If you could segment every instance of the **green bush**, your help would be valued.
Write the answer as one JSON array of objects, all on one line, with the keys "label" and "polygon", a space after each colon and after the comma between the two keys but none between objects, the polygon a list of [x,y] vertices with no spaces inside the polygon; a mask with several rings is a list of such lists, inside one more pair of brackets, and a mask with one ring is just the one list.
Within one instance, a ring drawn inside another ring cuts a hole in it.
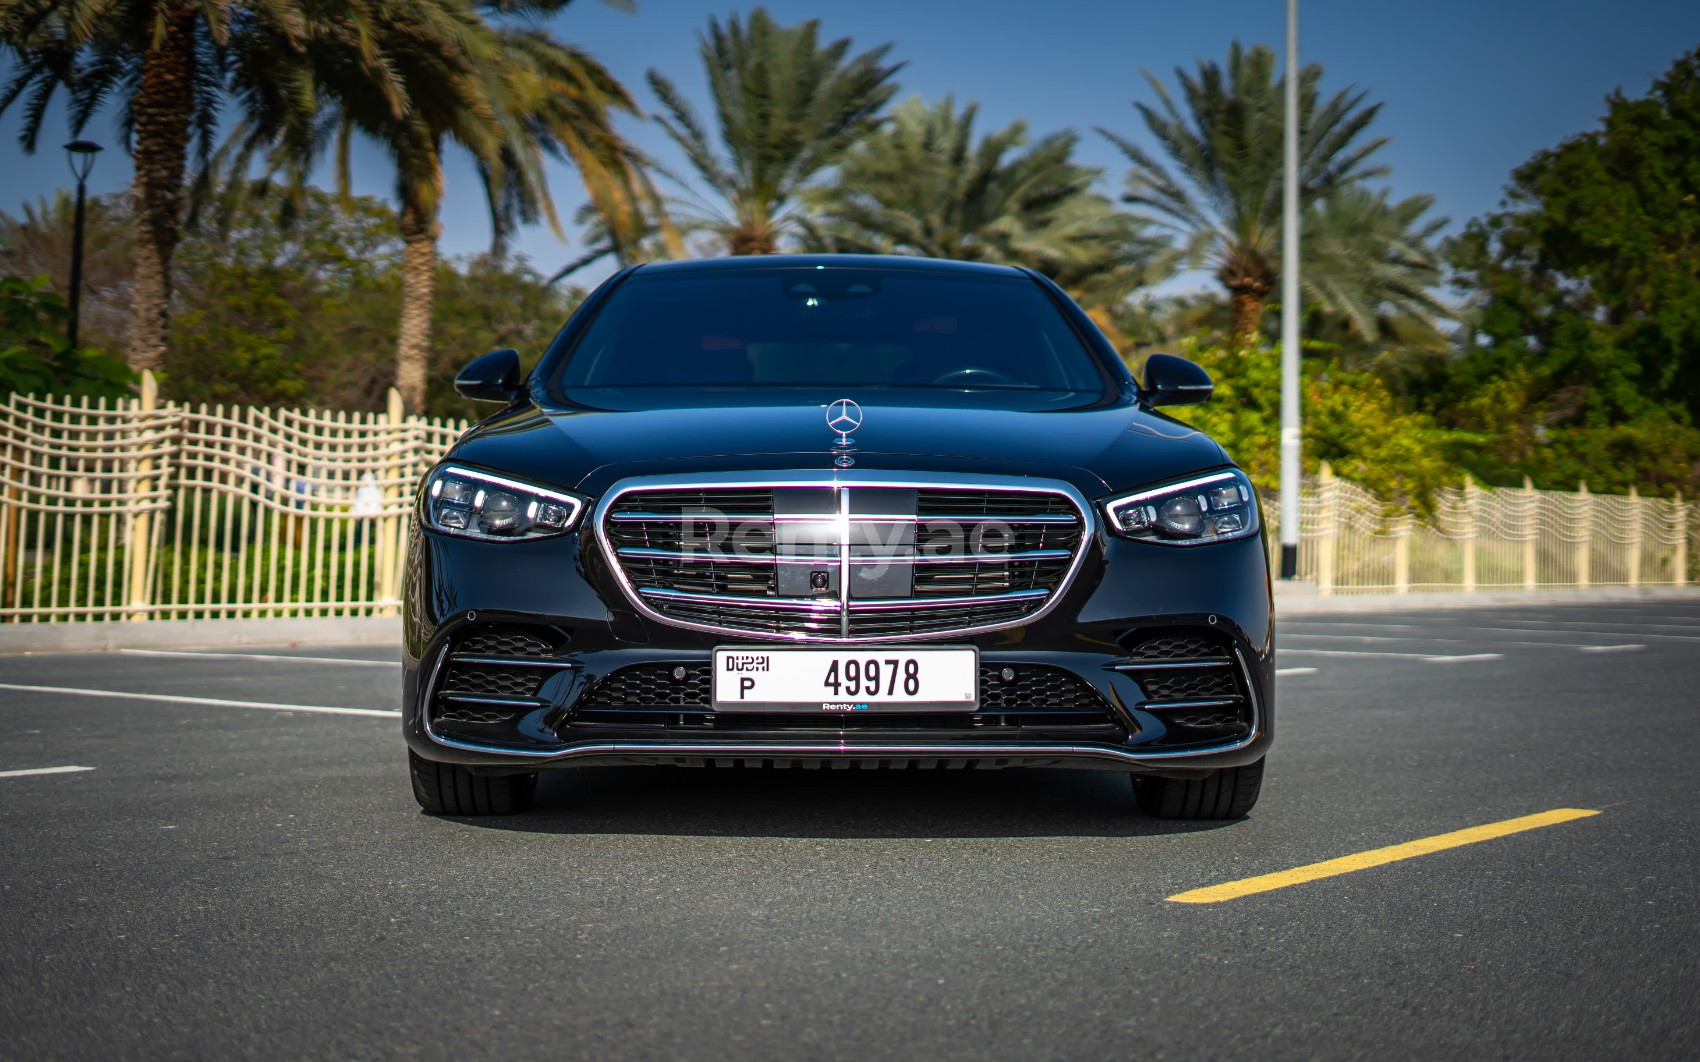
[{"label": "green bush", "polygon": [[[1306,359],[1302,369],[1303,450],[1305,474],[1314,475],[1322,461],[1329,461],[1337,475],[1361,484],[1395,507],[1431,511],[1435,491],[1458,480],[1448,453],[1467,440],[1459,433],[1442,430],[1427,415],[1401,410],[1381,378],[1367,372],[1351,372]],[[1172,410],[1173,415],[1215,438],[1249,473],[1260,489],[1271,494],[1279,489],[1280,376],[1281,349],[1253,344],[1242,350],[1188,340],[1176,351],[1205,367],[1217,386],[1211,402]]]},{"label": "green bush", "polygon": [[[180,607],[194,613],[194,605],[255,601],[262,604],[303,603],[326,596],[334,574],[338,600],[370,599],[378,553],[369,543],[345,549],[294,550],[284,565],[283,550],[267,544],[250,544],[239,565],[237,552],[203,546],[161,547],[156,557],[151,603],[167,607],[171,600],[190,602]],[[43,606],[56,598],[61,607],[103,607],[109,602],[106,595],[108,563],[113,573],[111,605],[124,606],[127,596],[127,551],[121,547],[113,550],[83,550],[72,564],[56,563],[38,588]],[[36,567],[28,562],[20,567],[23,605],[32,605],[37,592]],[[299,610],[280,609],[266,614],[280,616],[304,614]],[[342,577],[346,565],[356,583],[352,591]],[[212,619],[235,612],[206,612]],[[98,597],[90,599],[90,586],[99,588]],[[364,564],[366,583],[358,582]],[[257,579],[259,591],[251,590]]]},{"label": "green bush", "polygon": [[28,281],[16,276],[0,277],[0,392],[63,396],[120,397],[130,394],[137,378],[121,360],[85,345],[72,349],[65,335],[70,310],[60,297],[47,290],[49,278],[43,275]]}]

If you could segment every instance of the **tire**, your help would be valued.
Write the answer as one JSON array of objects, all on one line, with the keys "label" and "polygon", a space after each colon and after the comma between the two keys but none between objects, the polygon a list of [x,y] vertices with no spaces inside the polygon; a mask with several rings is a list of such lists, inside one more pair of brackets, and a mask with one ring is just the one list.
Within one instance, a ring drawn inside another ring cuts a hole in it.
[{"label": "tire", "polygon": [[1243,818],[1258,801],[1265,762],[1261,759],[1247,765],[1219,769],[1201,780],[1130,775],[1137,804],[1146,814],[1159,819],[1226,820]]},{"label": "tire", "polygon": [[424,812],[434,815],[471,816],[516,814],[527,809],[536,790],[537,772],[494,776],[479,775],[462,766],[425,760],[409,750],[409,760],[413,794]]}]

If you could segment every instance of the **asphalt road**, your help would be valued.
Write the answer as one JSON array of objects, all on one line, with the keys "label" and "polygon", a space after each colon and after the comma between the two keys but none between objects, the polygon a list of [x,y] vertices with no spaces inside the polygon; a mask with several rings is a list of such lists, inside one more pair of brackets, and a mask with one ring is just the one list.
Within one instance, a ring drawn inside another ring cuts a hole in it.
[{"label": "asphalt road", "polygon": [[[590,768],[546,776],[534,813],[505,821],[422,817],[409,796],[395,717],[243,707],[173,697],[393,711],[398,679],[379,650],[273,650],[283,660],[205,654],[0,657],[0,683],[120,692],[118,698],[0,687],[0,1057],[943,1058],[1499,1058],[1692,1057],[1700,1040],[1699,813],[1700,601],[1296,618],[1283,621],[1279,735],[1262,801],[1247,821],[1203,826],[1155,823],[1136,814],[1124,776],[1082,770],[912,773]],[[1225,902],[1193,906],[1169,895],[1559,807],[1598,815]]]}]

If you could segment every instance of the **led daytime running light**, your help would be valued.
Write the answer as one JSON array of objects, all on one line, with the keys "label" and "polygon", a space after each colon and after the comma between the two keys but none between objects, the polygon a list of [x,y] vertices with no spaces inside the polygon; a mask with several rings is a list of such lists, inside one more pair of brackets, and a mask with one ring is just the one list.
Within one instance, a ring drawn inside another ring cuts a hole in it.
[{"label": "led daytime running light", "polygon": [[487,472],[456,465],[445,465],[433,473],[422,503],[427,524],[435,530],[452,535],[488,541],[523,541],[559,535],[573,530],[588,505],[582,497]]}]

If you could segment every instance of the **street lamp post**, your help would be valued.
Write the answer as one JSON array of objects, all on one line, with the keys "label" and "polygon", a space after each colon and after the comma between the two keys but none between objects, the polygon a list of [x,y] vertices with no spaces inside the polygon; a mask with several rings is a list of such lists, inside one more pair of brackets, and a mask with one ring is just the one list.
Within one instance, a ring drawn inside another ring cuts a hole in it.
[{"label": "street lamp post", "polygon": [[1299,253],[1298,122],[1298,0],[1287,0],[1286,29],[1282,272],[1282,377],[1280,455],[1280,539],[1281,545],[1280,578],[1296,579],[1300,539],[1301,433],[1300,410],[1301,356],[1299,330]]},{"label": "street lamp post", "polygon": [[72,172],[77,180],[77,188],[69,297],[69,315],[67,338],[71,348],[75,349],[78,343],[82,267],[85,221],[86,180],[92,169],[96,154],[102,150],[102,145],[92,141],[78,139],[64,145]]}]

